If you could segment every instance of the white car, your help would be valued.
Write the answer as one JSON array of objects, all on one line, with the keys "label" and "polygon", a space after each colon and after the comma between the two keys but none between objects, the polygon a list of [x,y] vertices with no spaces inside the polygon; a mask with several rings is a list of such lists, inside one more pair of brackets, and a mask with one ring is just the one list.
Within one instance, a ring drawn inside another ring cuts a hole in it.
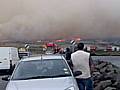
[{"label": "white car", "polygon": [[[17,65],[10,79],[7,77],[1,78],[4,80],[9,80],[8,84],[6,88],[6,90],[79,90],[75,79],[71,70],[63,56],[57,55],[43,55],[39,57],[33,57],[21,60]],[[82,74],[80,73],[82,72],[78,71],[73,74],[76,75],[76,76]]]}]

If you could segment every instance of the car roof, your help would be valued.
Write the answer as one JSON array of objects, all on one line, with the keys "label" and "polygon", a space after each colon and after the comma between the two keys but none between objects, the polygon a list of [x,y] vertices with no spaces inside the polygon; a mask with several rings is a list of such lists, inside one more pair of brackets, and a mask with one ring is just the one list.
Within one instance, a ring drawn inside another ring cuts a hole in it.
[{"label": "car roof", "polygon": [[61,55],[39,55],[41,56],[31,57],[20,60],[23,61],[29,61],[38,60],[51,59],[63,59],[65,58]]}]

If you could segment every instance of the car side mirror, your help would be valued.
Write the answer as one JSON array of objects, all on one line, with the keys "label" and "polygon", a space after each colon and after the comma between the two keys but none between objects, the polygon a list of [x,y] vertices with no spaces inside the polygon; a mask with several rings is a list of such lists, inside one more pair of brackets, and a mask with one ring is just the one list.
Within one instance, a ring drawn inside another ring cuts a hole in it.
[{"label": "car side mirror", "polygon": [[3,79],[1,80],[8,81],[10,80],[10,76],[6,76],[1,78]]},{"label": "car side mirror", "polygon": [[82,72],[80,71],[77,71],[73,72],[74,77],[75,76],[78,76],[82,74]]}]

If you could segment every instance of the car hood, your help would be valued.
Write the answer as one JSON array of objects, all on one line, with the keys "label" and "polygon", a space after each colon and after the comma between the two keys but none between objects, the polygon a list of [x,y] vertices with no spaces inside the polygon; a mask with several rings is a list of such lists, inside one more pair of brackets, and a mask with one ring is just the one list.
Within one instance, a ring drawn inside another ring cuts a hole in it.
[{"label": "car hood", "polygon": [[72,77],[63,77],[61,78],[52,78],[42,79],[38,79],[24,80],[20,80],[10,81],[7,86],[6,90],[41,90],[39,89],[44,90],[64,90],[69,87],[71,86],[75,86],[76,84],[75,79]]}]

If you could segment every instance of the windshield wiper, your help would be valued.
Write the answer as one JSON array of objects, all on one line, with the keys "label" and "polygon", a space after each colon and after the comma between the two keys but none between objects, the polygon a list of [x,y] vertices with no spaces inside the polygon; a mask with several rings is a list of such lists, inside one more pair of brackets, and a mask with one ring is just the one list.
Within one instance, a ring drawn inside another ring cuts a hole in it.
[{"label": "windshield wiper", "polygon": [[34,76],[34,77],[22,78],[18,79],[20,80],[24,80],[33,79],[37,79],[48,78],[52,78],[52,76]]},{"label": "windshield wiper", "polygon": [[14,79],[15,80],[22,80],[35,79],[39,79],[48,78],[52,78],[63,77],[72,76],[69,74],[62,74],[64,75],[60,75],[48,76],[37,76],[24,78]]},{"label": "windshield wiper", "polygon": [[56,75],[52,77],[63,77],[72,76],[69,74],[63,74],[61,75]]}]

